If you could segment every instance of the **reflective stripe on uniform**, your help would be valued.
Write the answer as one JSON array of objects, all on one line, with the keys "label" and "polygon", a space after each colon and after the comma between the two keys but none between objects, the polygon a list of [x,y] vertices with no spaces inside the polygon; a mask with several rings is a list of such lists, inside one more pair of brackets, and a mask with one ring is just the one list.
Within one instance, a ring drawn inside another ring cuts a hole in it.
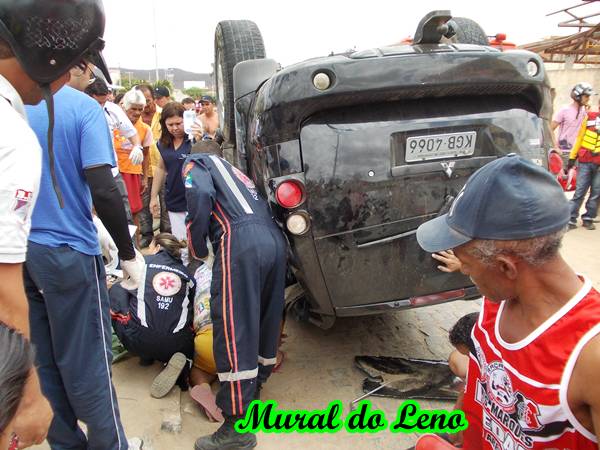
[{"label": "reflective stripe on uniform", "polygon": [[[119,428],[120,422],[118,416],[118,406],[115,402],[116,394],[114,391],[114,387],[112,383],[111,372],[109,359],[108,344],[105,338],[106,334],[104,326],[103,312],[104,308],[102,304],[102,300],[100,292],[100,281],[98,277],[98,263],[95,256],[94,258],[94,262],[96,278],[96,288],[98,304],[98,312],[100,320],[101,332],[103,348],[104,362],[106,376],[106,380],[108,383],[108,390],[110,399],[111,411],[117,439],[118,446],[120,449],[122,445],[121,440],[121,434]],[[104,284],[107,281],[103,280]]]},{"label": "reflective stripe on uniform", "polygon": [[218,377],[220,382],[232,382],[236,381],[253,379],[257,377],[258,373],[258,368],[254,368],[256,369],[234,372],[218,373]]},{"label": "reflective stripe on uniform", "polygon": [[265,358],[259,355],[258,357],[258,361],[261,365],[266,366],[274,365],[277,363],[277,359],[276,357],[272,358]]},{"label": "reflective stripe on uniform", "polygon": [[139,319],[142,326],[148,327],[146,316],[146,309],[144,299],[147,267],[145,263],[141,274],[137,296],[137,315]]},{"label": "reflective stripe on uniform", "polygon": [[184,300],[182,304],[182,309],[179,321],[177,325],[173,331],[173,334],[181,330],[186,325],[188,316],[188,312],[189,298],[188,298],[190,286],[193,285],[191,281],[186,284],[186,290]]},{"label": "reflective stripe on uniform", "polygon": [[235,182],[223,164],[221,160],[217,156],[211,155],[210,158],[215,164],[219,172],[245,212],[248,214],[253,214],[253,211]]}]

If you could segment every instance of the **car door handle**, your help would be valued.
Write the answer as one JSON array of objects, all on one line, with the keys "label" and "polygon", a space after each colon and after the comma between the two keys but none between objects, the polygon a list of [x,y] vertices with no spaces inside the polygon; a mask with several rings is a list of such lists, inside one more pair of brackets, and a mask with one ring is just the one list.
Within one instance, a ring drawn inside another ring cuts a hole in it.
[{"label": "car door handle", "polygon": [[446,172],[446,168],[449,163],[453,163],[452,170],[469,169],[478,169],[498,158],[495,156],[488,156],[484,157],[478,157],[466,159],[442,160],[433,162],[415,163],[399,166],[394,166],[390,169],[393,177],[416,175],[438,172]]}]

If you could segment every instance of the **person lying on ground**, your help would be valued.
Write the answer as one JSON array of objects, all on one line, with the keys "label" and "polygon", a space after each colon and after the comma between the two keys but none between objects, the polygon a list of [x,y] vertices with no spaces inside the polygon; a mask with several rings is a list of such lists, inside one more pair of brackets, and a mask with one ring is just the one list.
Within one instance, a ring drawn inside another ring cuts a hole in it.
[{"label": "person lying on ground", "polygon": [[142,275],[138,290],[127,290],[119,283],[112,286],[109,291],[112,323],[117,336],[128,351],[140,357],[142,365],[149,365],[155,360],[167,364],[163,371],[154,379],[150,390],[152,396],[156,398],[164,397],[176,383],[186,391],[189,371],[188,360],[192,360],[194,349],[194,337],[192,329],[192,308],[195,292],[195,280],[181,261],[181,251],[187,244],[178,240],[172,234],[162,233],[155,237],[149,248],[150,254],[145,257],[146,268]]},{"label": "person lying on ground", "polygon": [[193,386],[191,395],[201,406],[210,420],[222,420],[222,416],[216,417],[216,399],[211,389],[211,384],[216,378],[217,370],[213,350],[213,332],[210,314],[210,292],[212,277],[212,268],[215,257],[211,254],[196,271],[194,275],[196,282],[196,294],[194,302],[194,313],[193,326],[195,334],[194,343],[194,354],[193,363],[190,374],[190,385]]}]

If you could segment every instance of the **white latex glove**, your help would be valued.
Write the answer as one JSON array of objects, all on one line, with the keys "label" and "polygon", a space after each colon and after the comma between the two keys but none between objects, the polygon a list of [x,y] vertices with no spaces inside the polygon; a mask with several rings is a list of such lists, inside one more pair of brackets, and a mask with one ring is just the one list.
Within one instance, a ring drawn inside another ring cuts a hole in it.
[{"label": "white latex glove", "polygon": [[122,287],[127,290],[133,290],[138,288],[141,280],[142,275],[145,269],[145,261],[143,255],[139,251],[135,250],[136,255],[135,259],[125,261],[121,261],[121,267],[123,271],[123,280],[121,283]]},{"label": "white latex glove", "polygon": [[97,229],[97,233],[102,255],[107,262],[105,266],[106,275],[113,275],[119,261],[118,254],[118,250],[112,238],[99,218],[95,215],[93,215],[93,222]]},{"label": "white latex glove", "polygon": [[142,147],[138,146],[135,146],[131,151],[129,157],[130,160],[132,164],[137,165],[141,164],[143,162],[144,158],[143,151]]}]

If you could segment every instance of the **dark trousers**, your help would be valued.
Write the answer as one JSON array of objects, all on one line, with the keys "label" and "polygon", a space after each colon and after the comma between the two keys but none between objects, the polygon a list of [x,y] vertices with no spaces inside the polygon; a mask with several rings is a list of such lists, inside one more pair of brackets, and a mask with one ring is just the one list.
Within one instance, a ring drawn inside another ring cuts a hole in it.
[{"label": "dark trousers", "polygon": [[586,211],[582,216],[582,221],[591,221],[597,216],[598,204],[600,197],[600,166],[590,162],[578,163],[576,187],[575,192],[570,202],[571,210],[570,222],[576,222],[579,215],[579,211],[588,191],[590,192],[586,205]]},{"label": "dark trousers", "polygon": [[[138,214],[139,219],[140,233],[143,238],[148,241],[151,241],[154,235],[153,224],[153,217],[149,208],[153,178],[148,178],[148,184],[146,189],[142,194],[142,209]],[[159,199],[161,212],[160,219],[160,232],[171,233],[171,228],[165,201],[164,196],[164,188],[162,188],[159,193]]]},{"label": "dark trousers", "polygon": [[167,363],[172,355],[178,352],[182,353],[191,361],[194,351],[194,334],[191,327],[185,327],[176,333],[166,331],[162,332],[143,326],[131,316],[134,312],[130,310],[129,303],[138,291],[128,292],[119,284],[114,284],[109,292],[113,328],[124,347],[130,352],[144,359],[151,359]]},{"label": "dark trousers", "polygon": [[[230,226],[232,231],[224,234],[216,251],[211,288],[211,316],[213,324],[213,345],[218,375],[221,384],[217,397],[217,404],[227,416],[243,415],[255,394],[257,382],[264,383],[270,375],[276,360],[283,310],[286,267],[286,247],[281,231],[272,224],[252,220]],[[227,218],[223,217],[224,222],[226,227]]]},{"label": "dark trousers", "polygon": [[[111,379],[111,364],[112,360],[110,316],[104,269],[101,256],[90,256],[77,252],[66,246],[54,248],[29,242],[24,278],[29,307],[31,339],[36,349],[36,362],[43,392],[51,404],[54,415],[47,438],[52,450],[91,449],[100,450],[127,449],[128,445],[121,423],[116,396]],[[87,438],[78,425],[78,419],[87,425]]]}]

